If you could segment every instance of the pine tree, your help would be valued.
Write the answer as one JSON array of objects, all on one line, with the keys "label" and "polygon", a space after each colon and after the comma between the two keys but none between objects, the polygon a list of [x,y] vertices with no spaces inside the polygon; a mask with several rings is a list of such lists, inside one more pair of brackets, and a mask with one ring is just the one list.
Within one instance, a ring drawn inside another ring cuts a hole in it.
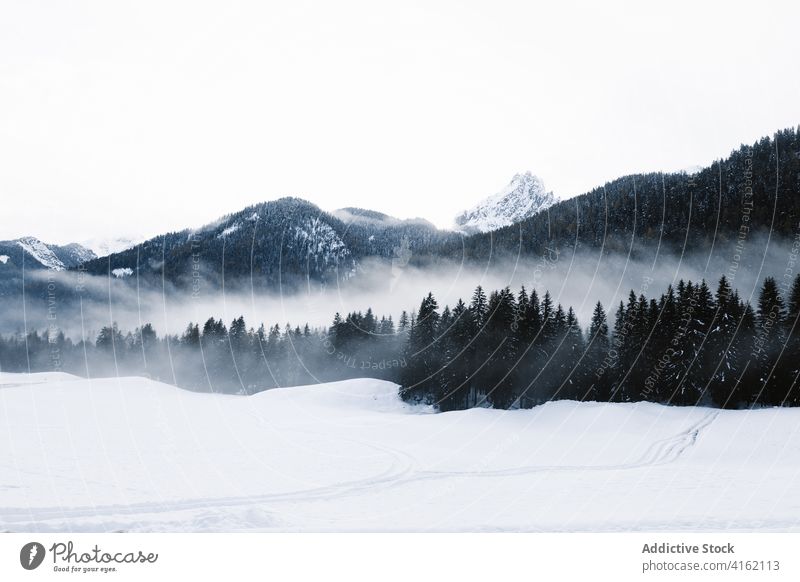
[{"label": "pine tree", "polygon": [[787,308],[786,319],[787,330],[791,330],[794,326],[795,331],[796,330],[800,329],[800,274],[797,274],[794,279],[791,287],[789,293]]},{"label": "pine tree", "polygon": [[542,312],[540,302],[535,288],[531,293],[529,303],[529,307],[525,315],[528,327],[530,328],[532,334],[535,336],[541,331],[543,319],[542,318]]},{"label": "pine tree", "polygon": [[410,324],[410,320],[407,311],[403,310],[400,317],[398,321],[398,332],[405,332],[408,328]]},{"label": "pine tree", "polygon": [[181,337],[181,344],[188,347],[195,347],[199,346],[200,340],[200,333],[199,326],[196,324],[189,323],[184,333]]},{"label": "pine tree", "polygon": [[627,324],[628,316],[624,303],[621,300],[616,311],[610,354],[612,363],[611,390],[609,401],[618,401],[623,400],[623,389],[622,385],[627,369],[624,362],[623,357],[629,349],[628,330]]},{"label": "pine tree", "polygon": [[800,352],[800,274],[796,275],[790,288],[787,304],[787,311],[785,321],[785,348],[778,364],[780,377],[787,387],[784,404],[794,406],[800,405],[800,362],[797,357]]},{"label": "pine tree", "polygon": [[581,375],[583,386],[581,387],[583,391],[582,400],[595,400],[606,401],[610,399],[611,382],[610,371],[608,367],[608,362],[610,347],[609,331],[606,314],[600,301],[598,301],[594,308],[588,333],[586,354],[584,358],[583,371]]},{"label": "pine tree", "polygon": [[486,383],[485,387],[488,391],[488,397],[495,408],[508,408],[517,400],[518,396],[513,369],[516,364],[517,350],[518,345],[514,329],[516,318],[516,304],[513,293],[507,288],[491,294],[488,304],[488,315],[486,323],[486,337],[491,354],[485,363],[484,372],[481,376]]},{"label": "pine tree", "polygon": [[[95,344],[98,350],[104,351],[110,353],[117,350],[121,350],[124,344],[124,339],[115,321],[111,326],[106,326],[101,329],[97,337]],[[38,334],[34,337],[38,338]],[[37,343],[33,341],[29,343]]]},{"label": "pine tree", "polygon": [[759,400],[761,389],[761,372],[758,358],[756,354],[756,339],[757,333],[755,312],[750,304],[746,303],[742,307],[741,320],[735,342],[737,353],[741,355],[741,371],[736,383],[731,401],[734,407],[753,405]]},{"label": "pine tree", "polygon": [[706,347],[707,334],[714,319],[716,307],[713,298],[704,279],[699,284],[692,286],[691,281],[687,285],[687,293],[691,293],[685,314],[687,329],[684,351],[682,377],[676,397],[676,403],[690,405],[697,405],[710,399],[706,389],[711,380],[711,372],[707,364]]},{"label": "pine tree", "polygon": [[[652,392],[651,400],[665,404],[670,403],[681,379],[682,337],[680,317],[677,298],[673,286],[669,285],[666,292],[659,300],[659,310],[660,316],[654,331],[654,348],[652,357],[651,372],[647,381]],[[678,287],[684,286],[682,280]]]},{"label": "pine tree", "polygon": [[522,301],[518,302],[518,311],[519,327],[518,331],[520,356],[517,366],[517,381],[520,394],[520,406],[526,408],[531,407],[537,400],[534,386],[538,374],[547,359],[547,354],[543,351],[544,337],[543,323],[540,300],[534,288],[527,300],[527,305],[523,293],[521,293]]},{"label": "pine tree", "polygon": [[584,338],[577,317],[571,305],[567,310],[566,321],[566,334],[561,351],[563,355],[560,363],[561,369],[559,375],[562,380],[562,397],[571,399],[580,400],[584,399],[585,389],[583,385],[583,378],[579,366],[584,354]]},{"label": "pine tree", "polygon": [[756,315],[756,334],[754,348],[754,356],[760,370],[759,385],[760,396],[758,402],[767,405],[779,405],[785,400],[787,386],[784,379],[776,368],[779,356],[785,343],[785,306],[774,278],[768,276],[764,281],[759,297]]},{"label": "pine tree", "polygon": [[444,354],[445,363],[443,367],[442,376],[443,396],[440,400],[439,405],[440,410],[444,411],[468,408],[473,404],[470,400],[471,376],[475,366],[474,358],[475,350],[473,343],[476,330],[473,313],[460,298],[452,312],[452,324],[449,331]]},{"label": "pine tree", "polygon": [[235,354],[241,352],[245,349],[247,341],[247,333],[246,324],[242,315],[238,318],[233,320],[231,323],[228,334],[231,345],[231,347]]},{"label": "pine tree", "polygon": [[615,369],[616,384],[613,391],[613,399],[619,401],[630,401],[639,398],[641,387],[637,384],[638,380],[634,366],[637,362],[638,355],[644,341],[646,313],[640,313],[640,307],[643,302],[646,309],[646,303],[638,298],[632,289],[628,297],[627,305],[620,304],[615,325],[614,341],[617,352],[617,359]]},{"label": "pine tree", "polygon": [[646,398],[647,383],[650,373],[648,357],[652,354],[653,346],[649,344],[652,326],[655,322],[650,304],[642,293],[637,299],[632,290],[629,300],[628,314],[630,314],[628,343],[626,353],[626,378],[624,386],[625,400],[638,401]]},{"label": "pine tree", "polygon": [[483,326],[486,316],[488,307],[488,303],[486,295],[483,290],[482,286],[477,286],[473,294],[470,307],[473,312],[473,317],[476,323],[479,327]]},{"label": "pine tree", "polygon": [[534,333],[529,316],[531,308],[530,300],[524,286],[522,286],[517,297],[517,310],[515,322],[515,329],[517,340],[523,350],[532,341]]},{"label": "pine tree", "polygon": [[438,375],[440,368],[441,360],[440,347],[437,343],[437,336],[439,320],[438,303],[430,292],[420,305],[415,324],[411,329],[407,346],[407,355],[408,365],[404,372],[401,393],[402,398],[407,401],[435,403],[441,394],[441,379]]},{"label": "pine tree", "polygon": [[371,308],[368,308],[365,314],[361,323],[361,328],[364,334],[374,334],[377,330],[377,323],[373,312]]},{"label": "pine tree", "polygon": [[449,328],[452,323],[452,315],[449,306],[445,306],[441,314],[439,324],[439,335],[443,335],[446,334]]},{"label": "pine tree", "polygon": [[542,322],[541,331],[543,349],[549,354],[557,334],[554,322],[554,311],[553,302],[549,291],[546,291],[541,303],[541,318]]},{"label": "pine tree", "polygon": [[724,274],[720,279],[716,293],[716,313],[713,319],[714,323],[708,334],[705,366],[708,371],[710,396],[713,403],[720,407],[733,407],[736,403],[733,396],[740,370],[740,359],[734,339],[741,316],[738,297],[734,293]]}]

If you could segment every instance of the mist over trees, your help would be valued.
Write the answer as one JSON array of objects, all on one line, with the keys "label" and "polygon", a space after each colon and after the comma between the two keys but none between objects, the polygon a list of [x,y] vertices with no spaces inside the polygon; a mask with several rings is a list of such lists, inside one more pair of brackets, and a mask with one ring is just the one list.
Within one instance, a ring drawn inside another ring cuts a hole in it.
[{"label": "mist over trees", "polygon": [[159,336],[151,323],[127,332],[113,324],[102,328],[95,337],[75,342],[57,330],[0,337],[0,371],[13,372],[60,370],[86,376],[142,375],[195,390],[248,394],[272,388],[371,376],[399,383],[403,400],[431,404],[443,411],[474,407],[527,408],[556,399],[626,402],[639,401],[732,408],[800,405],[797,381],[800,374],[800,274],[792,280],[766,277],[754,307],[740,298],[723,275],[713,289],[705,282],[681,281],[652,298],[633,291],[610,312],[598,301],[585,328],[571,306],[558,305],[547,290],[541,297],[535,290],[505,288],[488,292],[479,286],[469,299],[443,308],[429,292],[414,313],[403,312],[396,323],[391,316],[377,316],[371,309],[335,315],[329,328],[283,325],[249,327],[242,316],[227,323],[211,317],[203,323],[189,323],[182,334]]},{"label": "mist over trees", "polygon": [[75,342],[57,330],[0,337],[0,372],[61,371],[89,377],[141,375],[198,391],[248,394],[276,387],[304,385],[367,376],[396,381],[396,371],[403,363],[391,358],[400,352],[405,333],[402,327],[397,331],[391,318],[377,317],[368,309],[365,314],[353,312],[342,318],[338,315],[329,329],[313,329],[308,326],[279,325],[248,327],[242,315],[227,324],[220,319],[210,318],[203,323],[189,323],[182,334],[159,336],[149,323],[126,333],[113,324],[102,328],[95,338]]}]

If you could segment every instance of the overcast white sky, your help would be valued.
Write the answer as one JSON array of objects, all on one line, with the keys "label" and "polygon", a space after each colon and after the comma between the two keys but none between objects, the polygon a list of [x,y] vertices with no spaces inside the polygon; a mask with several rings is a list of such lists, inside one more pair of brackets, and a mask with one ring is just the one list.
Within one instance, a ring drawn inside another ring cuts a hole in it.
[{"label": "overcast white sky", "polygon": [[255,202],[296,194],[329,209],[359,205],[402,217],[423,216],[444,227],[458,211],[501,188],[516,172],[531,169],[561,198],[576,195],[617,176],[636,171],[683,168],[722,157],[738,145],[800,122],[799,3],[669,3],[469,2],[231,2],[0,0],[0,240],[30,234],[55,243],[112,235],[152,234],[202,223]]}]

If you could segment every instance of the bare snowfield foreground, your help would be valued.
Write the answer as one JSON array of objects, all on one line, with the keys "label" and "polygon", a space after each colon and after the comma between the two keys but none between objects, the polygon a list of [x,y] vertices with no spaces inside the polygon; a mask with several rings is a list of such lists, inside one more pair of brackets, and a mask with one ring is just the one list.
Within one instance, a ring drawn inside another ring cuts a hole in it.
[{"label": "bare snowfield foreground", "polygon": [[86,380],[64,374],[0,375],[0,531],[374,531],[561,531],[800,530],[800,409],[724,411],[645,404],[552,403],[529,410],[505,411],[484,409],[438,414],[400,402],[394,384],[370,379],[275,390],[248,397],[193,393],[142,378]]}]

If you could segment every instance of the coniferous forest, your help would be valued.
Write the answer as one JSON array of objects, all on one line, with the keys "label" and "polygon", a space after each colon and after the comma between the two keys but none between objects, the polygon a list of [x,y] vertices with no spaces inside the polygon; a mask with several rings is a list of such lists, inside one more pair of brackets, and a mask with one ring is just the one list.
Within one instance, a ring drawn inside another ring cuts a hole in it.
[{"label": "coniferous forest", "polygon": [[151,323],[125,333],[114,324],[101,329],[96,337],[75,342],[60,332],[17,334],[0,338],[0,369],[7,372],[63,371],[86,376],[143,375],[194,390],[247,394],[269,389],[370,376],[399,383],[403,400],[430,404],[443,411],[474,407],[527,408],[555,399],[624,402],[639,401],[732,408],[799,405],[800,345],[800,278],[764,279],[755,306],[743,300],[723,276],[712,289],[706,282],[681,281],[654,298],[632,292],[610,311],[597,301],[589,322],[579,322],[573,307],[556,303],[549,292],[503,289],[487,292],[479,286],[468,300],[441,307],[430,292],[411,315],[403,311],[396,323],[391,316],[376,316],[371,309],[335,316],[327,330],[294,325],[248,327],[242,316],[229,323],[211,317],[204,324],[190,323],[181,335],[158,335]]},{"label": "coniferous forest", "polygon": [[800,331],[794,327],[800,310],[800,275],[783,288],[773,277],[765,278],[755,308],[742,300],[723,275],[713,291],[706,282],[679,282],[655,299],[632,293],[609,315],[602,303],[596,303],[587,329],[582,327],[572,307],[555,304],[548,291],[541,297],[522,288],[516,294],[507,288],[487,294],[478,286],[468,305],[460,300],[453,309],[440,309],[432,294],[422,301],[406,346],[407,367],[403,369],[401,393],[405,400],[435,403],[441,411],[488,405],[498,408],[529,407],[554,399],[626,402],[649,401],[670,404],[741,408],[751,406],[792,406],[800,404],[800,392],[797,388]]}]

